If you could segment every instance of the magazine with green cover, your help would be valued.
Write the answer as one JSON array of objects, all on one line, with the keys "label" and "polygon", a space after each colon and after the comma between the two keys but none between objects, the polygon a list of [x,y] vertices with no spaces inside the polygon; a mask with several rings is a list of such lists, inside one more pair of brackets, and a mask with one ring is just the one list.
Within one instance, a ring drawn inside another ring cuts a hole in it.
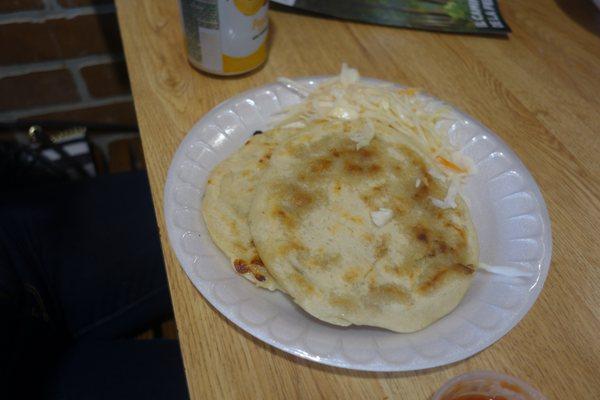
[{"label": "magazine with green cover", "polygon": [[383,25],[449,32],[486,34],[505,34],[511,31],[501,15],[496,0],[271,0],[275,2],[299,9],[339,18]]}]

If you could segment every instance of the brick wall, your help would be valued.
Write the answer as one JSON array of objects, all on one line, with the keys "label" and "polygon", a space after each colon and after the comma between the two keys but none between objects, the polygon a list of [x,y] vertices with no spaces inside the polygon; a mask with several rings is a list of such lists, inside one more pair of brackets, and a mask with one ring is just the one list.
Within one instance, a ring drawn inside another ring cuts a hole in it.
[{"label": "brick wall", "polygon": [[136,123],[114,7],[111,0],[0,0],[0,122],[7,122],[40,119],[132,125]]}]

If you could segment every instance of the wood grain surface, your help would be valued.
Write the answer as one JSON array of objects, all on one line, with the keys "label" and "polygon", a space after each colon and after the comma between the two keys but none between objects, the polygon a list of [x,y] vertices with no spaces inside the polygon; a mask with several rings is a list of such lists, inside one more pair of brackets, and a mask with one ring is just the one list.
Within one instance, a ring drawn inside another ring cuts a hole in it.
[{"label": "wood grain surface", "polygon": [[[465,371],[493,370],[518,376],[540,389],[550,399],[600,399],[600,35],[599,16],[589,1],[501,0],[501,10],[514,32],[504,39],[396,29],[275,11],[270,11],[272,42],[269,59],[264,67],[252,74],[236,78],[219,78],[202,74],[187,64],[177,0],[145,1],[117,0],[119,19],[161,238],[190,393],[193,399],[335,399],[427,399],[446,380]],[[467,360],[449,366],[411,373],[365,373],[328,367],[293,357],[260,342],[230,323],[204,300],[180,267],[167,239],[163,213],[163,190],[170,161],[179,144],[193,124],[215,105],[239,92],[274,81],[278,76],[294,77],[337,73],[343,60],[356,68],[364,75],[418,87],[457,106],[492,129],[513,148],[533,174],[546,200],[552,221],[554,249],[550,274],[538,301],[522,321],[496,344]]]}]

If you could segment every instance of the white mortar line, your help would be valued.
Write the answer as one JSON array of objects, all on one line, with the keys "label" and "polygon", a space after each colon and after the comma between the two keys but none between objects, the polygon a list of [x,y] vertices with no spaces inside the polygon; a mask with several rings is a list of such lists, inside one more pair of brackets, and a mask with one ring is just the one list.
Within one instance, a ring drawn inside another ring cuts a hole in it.
[{"label": "white mortar line", "polygon": [[64,18],[69,19],[86,15],[113,13],[116,9],[113,4],[109,4],[93,6],[88,6],[73,8],[53,8],[52,3],[49,3],[50,9],[23,11],[5,14],[0,14],[0,25],[12,23],[23,23],[25,22],[40,23],[53,19],[59,19]]},{"label": "white mortar line", "polygon": [[34,72],[38,72],[49,71],[64,68],[66,65],[65,60],[60,60],[50,61],[33,63],[29,64],[20,64],[16,65],[4,66],[0,67],[0,79],[7,77],[18,76],[23,75]]},{"label": "white mortar line", "polygon": [[93,97],[90,92],[81,72],[81,68],[89,66],[98,65],[121,60],[125,57],[121,56],[114,56],[106,55],[105,57],[87,58],[71,62],[71,60],[67,60],[67,68],[70,70],[79,93],[82,100],[91,100]]},{"label": "white mortar line", "polygon": [[101,99],[92,99],[80,102],[46,106],[28,109],[26,110],[17,110],[5,112],[0,112],[0,121],[5,122],[10,122],[18,119],[41,114],[77,110],[83,108],[102,106],[125,101],[132,101],[132,95],[120,95],[118,96],[114,96]]},{"label": "white mortar line", "polygon": [[111,62],[119,61],[124,59],[123,55],[117,56],[106,55],[105,57],[87,58],[71,62],[67,59],[67,65],[72,74],[76,86],[82,100],[89,100],[93,98],[83,77],[81,70],[84,67],[105,64]]},{"label": "white mortar line", "polygon": [[2,78],[22,75],[34,72],[40,72],[72,67],[82,68],[86,66],[102,64],[118,61],[122,61],[124,58],[122,54],[96,54],[77,58],[56,60],[5,66],[0,66],[0,79]]},{"label": "white mortar line", "polygon": [[117,54],[107,53],[105,54],[101,54],[83,57],[75,59],[69,59],[65,60],[69,63],[72,61],[74,65],[76,65],[80,68],[88,66],[110,63],[111,62],[124,61],[124,54]]},{"label": "white mortar line", "polygon": [[92,99],[92,97],[88,90],[86,82],[84,80],[80,71],[80,67],[72,65],[67,65],[68,68],[71,74],[81,100],[86,101]]}]

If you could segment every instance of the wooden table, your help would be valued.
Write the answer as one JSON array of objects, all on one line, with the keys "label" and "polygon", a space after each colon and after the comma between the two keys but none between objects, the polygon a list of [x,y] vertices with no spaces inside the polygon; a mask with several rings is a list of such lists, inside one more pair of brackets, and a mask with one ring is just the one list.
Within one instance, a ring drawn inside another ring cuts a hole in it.
[{"label": "wooden table", "polygon": [[[600,26],[584,25],[596,17],[594,8],[586,2],[539,0],[503,0],[501,10],[514,31],[507,39],[444,34],[388,28],[271,11],[273,39],[268,63],[254,74],[238,78],[216,78],[197,72],[187,62],[176,0],[147,1],[117,0],[118,14],[161,239],[190,392],[194,399],[236,398],[375,399],[426,399],[446,380],[463,372],[484,369],[517,375],[541,389],[551,399],[600,399],[600,36]],[[204,300],[180,267],[167,240],[163,211],[163,189],[171,157],[191,126],[211,108],[238,92],[273,81],[279,76],[291,77],[337,73],[343,60],[360,69],[361,74],[419,87],[461,108],[496,132],[516,151],[532,173],[544,194],[553,224],[554,253],[549,277],[538,301],[523,320],[499,342],[467,360],[445,367],[410,373],[365,373],[323,366],[288,355],[258,341],[230,323]]]}]

